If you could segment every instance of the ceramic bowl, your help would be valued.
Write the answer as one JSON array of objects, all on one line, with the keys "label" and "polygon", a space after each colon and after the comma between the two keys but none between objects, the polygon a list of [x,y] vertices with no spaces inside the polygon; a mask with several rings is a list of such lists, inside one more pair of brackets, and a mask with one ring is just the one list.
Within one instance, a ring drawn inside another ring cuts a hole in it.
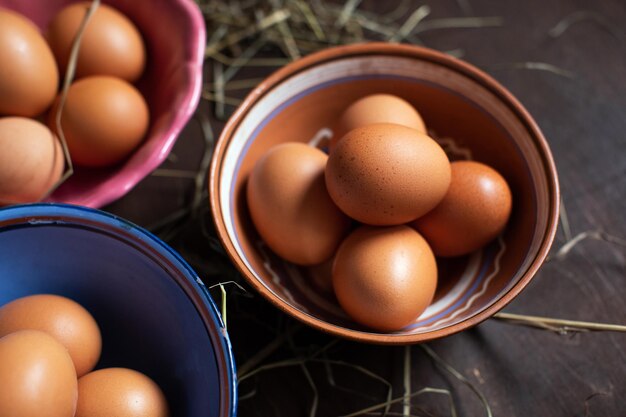
[{"label": "ceramic bowl", "polygon": [[[516,297],[535,275],[549,250],[556,230],[559,205],[559,192],[556,171],[547,142],[531,116],[509,92],[487,74],[467,63],[436,51],[415,46],[371,43],[329,49],[294,62],[270,76],[250,94],[225,127],[216,148],[210,173],[210,193],[211,205],[219,236],[232,260],[252,286],[284,312],[318,329],[346,338],[373,343],[402,344],[421,342],[452,334],[473,326],[488,318]],[[391,333],[378,333],[358,325],[341,310],[328,286],[329,267],[305,268],[286,263],[273,254],[262,242],[251,223],[245,199],[246,180],[255,162],[272,146],[285,141],[317,141],[321,129],[331,128],[341,111],[358,98],[375,93],[388,93],[402,97],[414,105],[451,159],[472,159],[486,163],[503,174],[512,189],[514,204],[512,215],[507,227],[501,236],[485,248],[469,256],[440,261],[438,286],[434,301],[414,323],[402,330]]]},{"label": "ceramic bowl", "polygon": [[216,307],[199,277],[183,259],[159,239],[129,222],[109,214],[76,206],[49,204],[11,206],[0,211],[0,306],[19,297],[44,293],[66,296],[80,303],[93,314],[101,329],[103,338],[103,353],[97,368],[124,367],[140,371],[154,379],[164,391],[170,405],[172,417],[234,417],[236,413],[236,377],[231,347],[228,336]]},{"label": "ceramic bowl", "polygon": [[[146,43],[148,59],[145,73],[136,85],[145,97],[150,109],[151,122],[147,136],[142,143],[129,158],[117,165],[103,169],[76,168],[76,172],[49,197],[48,201],[76,204],[91,207],[101,207],[124,195],[165,160],[172,148],[178,135],[194,112],[200,98],[205,38],[204,20],[198,7],[190,0],[160,0],[142,1],[120,0],[103,0],[103,4],[111,5],[126,15],[137,25]],[[0,0],[0,7],[11,9],[28,17],[44,32],[56,13],[68,4],[77,0]]]}]

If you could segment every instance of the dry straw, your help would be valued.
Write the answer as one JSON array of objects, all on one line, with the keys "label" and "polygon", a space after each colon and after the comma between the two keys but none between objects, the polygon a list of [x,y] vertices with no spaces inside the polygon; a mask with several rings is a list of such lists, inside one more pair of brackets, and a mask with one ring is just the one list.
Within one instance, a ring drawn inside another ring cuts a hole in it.
[{"label": "dry straw", "polygon": [[80,50],[80,46],[82,38],[90,20],[100,5],[100,0],[94,0],[90,5],[80,25],[77,33],[71,47],[69,58],[58,104],[55,116],[55,126],[62,146],[67,168],[59,182],[53,186],[49,193],[51,193],[74,173],[74,168],[69,150],[62,126],[62,116],[70,86],[74,79]]},{"label": "dry straw", "polygon": [[[242,96],[261,81],[257,71],[275,69],[299,57],[331,46],[372,40],[403,41],[421,45],[420,33],[434,30],[503,26],[501,17],[468,17],[473,12],[469,0],[457,0],[465,16],[439,19],[429,19],[430,9],[427,4],[415,8],[410,0],[399,0],[396,8],[383,15],[377,15],[360,9],[360,0],[348,0],[342,4],[320,0],[236,0],[232,1],[196,0],[206,18],[209,36],[205,51],[207,68],[212,69],[212,75],[204,85],[202,98],[214,103],[215,117],[224,120],[241,101]],[[346,343],[337,339],[310,354],[302,354],[295,339],[302,326],[298,324],[283,328],[276,328],[252,318],[277,336],[239,366],[240,400],[242,404],[258,395],[258,379],[262,374],[282,368],[299,368],[311,391],[309,416],[315,416],[319,407],[319,391],[310,369],[320,367],[324,370],[327,383],[334,389],[360,396],[364,394],[338,384],[334,377],[334,369],[339,367],[350,370],[360,377],[370,379],[385,388],[385,397],[346,416],[362,416],[375,415],[394,416],[433,415],[413,403],[415,398],[430,395],[443,395],[449,400],[449,416],[458,416],[456,400],[451,390],[434,387],[423,387],[413,390],[411,386],[411,358],[417,349],[429,358],[438,370],[472,391],[483,407],[485,416],[490,417],[492,413],[487,399],[478,387],[426,345],[404,348],[404,395],[394,397],[393,384],[364,366],[329,358],[330,352]],[[195,181],[194,191],[187,205],[151,226],[152,230],[166,240],[177,240],[187,229],[197,227],[198,221],[208,245],[217,255],[226,259],[226,255],[214,233],[207,225],[208,211],[205,181],[207,176],[208,162],[214,139],[212,127],[206,115],[199,112],[196,117],[202,127],[205,140],[205,157],[196,171],[171,169],[157,170],[153,175],[187,179]],[[508,324],[528,326],[561,334],[584,331],[626,331],[626,326],[621,325],[576,321],[501,312],[493,318]],[[625,248],[626,240],[600,231],[590,231],[573,235],[563,204],[560,219],[566,243],[555,249],[547,262],[564,262],[578,244],[586,240],[595,240]],[[615,37],[621,39],[623,34],[600,16],[584,12],[565,17],[550,30],[549,35],[556,39],[576,23],[591,19],[601,25]],[[575,77],[572,72],[544,62],[516,62],[497,65],[494,70],[524,70],[541,71],[570,79]],[[233,279],[213,285],[211,289],[220,289],[224,322],[228,310],[242,317],[246,312],[237,310],[237,305],[227,306],[226,284],[236,284],[234,295],[250,297],[237,282],[241,282],[239,275],[233,271],[220,271],[221,275],[230,274]],[[182,253],[195,267],[210,269],[203,258],[182,249]],[[268,359],[286,349],[288,359],[267,363]],[[256,77],[249,77],[249,68],[256,68]],[[462,56],[463,50],[447,51],[456,56]],[[395,405],[401,405],[401,412],[393,410]]]},{"label": "dry straw", "polygon": [[[428,5],[412,8],[412,2],[404,0],[399,2],[396,8],[383,15],[378,15],[359,9],[361,0],[349,0],[342,4],[319,0],[312,1],[296,0],[209,1],[203,0],[198,3],[205,15],[210,36],[205,51],[207,63],[213,70],[212,81],[205,85],[203,98],[215,103],[215,116],[222,121],[230,115],[225,109],[233,110],[240,102],[240,98],[227,95],[227,93],[255,86],[260,79],[235,78],[240,73],[251,67],[266,67],[274,69],[307,54],[332,46],[376,40],[394,42],[406,41],[416,44],[423,44],[418,35],[426,31],[461,28],[477,28],[501,26],[503,22],[500,17],[462,17],[439,19],[427,19],[431,11]],[[456,56],[462,55],[462,50],[449,51]],[[284,57],[276,58],[276,51]]]}]

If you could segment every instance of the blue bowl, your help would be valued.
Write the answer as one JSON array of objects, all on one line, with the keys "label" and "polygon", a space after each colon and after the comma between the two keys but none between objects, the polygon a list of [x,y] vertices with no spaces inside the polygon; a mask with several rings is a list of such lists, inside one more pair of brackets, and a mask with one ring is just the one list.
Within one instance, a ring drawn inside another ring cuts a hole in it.
[{"label": "blue bowl", "polygon": [[236,377],[231,345],[217,309],[200,278],[180,256],[155,236],[120,218],[95,210],[74,206],[54,204],[36,204],[0,209],[0,305],[23,296],[42,293],[58,294],[76,300],[91,312],[101,327],[103,339],[103,355],[97,367],[126,367],[140,371],[154,379],[164,391],[170,404],[172,417],[230,417],[236,415]]}]

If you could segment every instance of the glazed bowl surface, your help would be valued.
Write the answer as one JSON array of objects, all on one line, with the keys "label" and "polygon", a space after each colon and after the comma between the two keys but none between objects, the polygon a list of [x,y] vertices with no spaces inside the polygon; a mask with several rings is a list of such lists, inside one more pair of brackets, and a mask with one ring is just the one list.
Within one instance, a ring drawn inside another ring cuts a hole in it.
[{"label": "glazed bowl surface", "polygon": [[[251,93],[226,125],[218,142],[213,158],[209,181],[211,206],[220,238],[230,257],[250,284],[275,305],[290,315],[318,329],[349,339],[382,344],[403,344],[427,341],[467,329],[490,317],[517,296],[533,277],[546,257],[556,231],[559,205],[559,190],[556,170],[547,142],[531,116],[507,90],[491,77],[468,63],[436,51],[416,46],[379,43],[370,43],[333,48],[308,56],[281,69],[264,81]],[[512,189],[514,210],[503,234],[485,248],[465,257],[438,260],[439,277],[435,300],[413,324],[397,332],[379,333],[358,325],[341,310],[333,294],[325,289],[330,274],[328,265],[314,268],[299,267],[283,261],[271,252],[258,236],[251,222],[245,198],[246,180],[256,161],[271,147],[283,142],[296,141],[320,144],[319,139],[329,135],[339,114],[356,99],[374,93],[394,94],[410,102],[423,117],[431,135],[441,144],[451,160],[470,159],[489,164],[504,176]]]},{"label": "glazed bowl surface", "polygon": [[[179,134],[194,112],[199,101],[202,83],[202,70],[206,38],[204,21],[201,12],[192,0],[157,0],[145,1],[123,0],[103,0],[102,3],[114,7],[131,19],[142,34],[147,50],[146,71],[136,85],[147,101],[150,112],[150,124],[148,132],[142,143],[127,159],[113,166],[99,169],[75,167],[75,173],[49,197],[46,201],[81,205],[95,208],[99,208],[116,200],[124,195],[161,164],[169,154]],[[16,11],[33,21],[44,33],[55,14],[68,4],[75,3],[80,0],[0,0],[0,7]]]},{"label": "glazed bowl surface", "polygon": [[53,204],[34,204],[0,209],[0,306],[20,297],[36,294],[56,294],[75,300],[91,312],[101,328],[103,343],[102,356],[96,368],[124,367],[140,371],[152,378],[163,390],[170,406],[171,415],[183,417],[234,417],[236,413],[236,376],[230,340],[217,309],[200,278],[183,259],[159,239],[125,220],[103,212],[76,206]]}]

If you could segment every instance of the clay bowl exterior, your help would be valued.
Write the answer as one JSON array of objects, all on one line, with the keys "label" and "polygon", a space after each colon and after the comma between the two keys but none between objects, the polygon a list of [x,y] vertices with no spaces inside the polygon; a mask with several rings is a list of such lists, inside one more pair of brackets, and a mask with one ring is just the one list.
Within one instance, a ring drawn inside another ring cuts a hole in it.
[{"label": "clay bowl exterior", "polygon": [[[171,151],[179,134],[194,112],[199,101],[202,84],[202,70],[206,38],[204,20],[198,7],[191,0],[153,0],[149,1],[103,0],[102,3],[112,6],[130,18],[142,34],[147,50],[147,60],[145,72],[136,85],[145,98],[150,110],[150,125],[146,137],[130,156],[116,165],[104,168],[91,168],[75,167],[75,173],[57,189],[46,201],[81,205],[98,208],[117,200],[128,192],[162,163]],[[44,33],[52,19],[63,7],[83,0],[0,0],[0,7],[16,11],[33,21]]]},{"label": "clay bowl exterior", "polygon": [[[210,193],[211,205],[219,236],[231,259],[253,287],[281,310],[313,327],[347,339],[384,344],[405,344],[422,342],[446,336],[469,328],[492,316],[518,295],[535,275],[548,253],[556,231],[559,205],[559,190],[556,170],[547,142],[533,119],[513,95],[487,74],[465,62],[436,51],[420,47],[379,43],[372,43],[333,48],[303,58],[277,71],[254,90],[228,122],[217,144],[210,173]],[[329,265],[312,268],[298,267],[281,260],[264,245],[251,223],[245,199],[246,180],[256,160],[274,145],[288,141],[308,142],[319,135],[321,129],[332,127],[339,114],[355,99],[374,93],[387,93],[399,96],[413,104],[423,117],[431,133],[439,142],[452,160],[473,159],[495,167],[507,180],[513,192],[513,212],[506,229],[500,237],[482,250],[465,257],[440,260],[438,288],[433,302],[414,324],[394,333],[378,333],[358,325],[343,313],[328,286],[330,278]]]}]

